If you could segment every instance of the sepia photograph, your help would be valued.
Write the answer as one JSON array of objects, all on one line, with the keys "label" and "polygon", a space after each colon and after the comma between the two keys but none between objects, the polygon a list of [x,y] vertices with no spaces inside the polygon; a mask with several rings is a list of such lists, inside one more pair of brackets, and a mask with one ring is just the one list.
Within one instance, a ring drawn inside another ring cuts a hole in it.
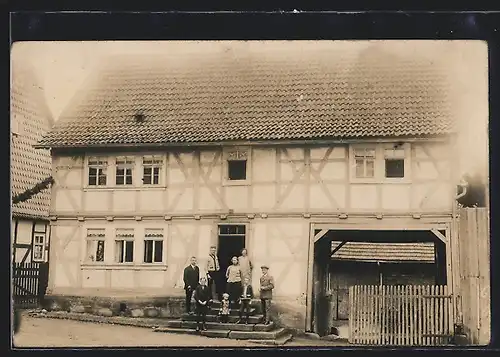
[{"label": "sepia photograph", "polygon": [[249,348],[390,346],[395,347],[488,346],[491,337],[488,106],[488,43],[476,40],[323,40],[173,41],[20,41],[11,46],[10,123],[12,348],[144,347]]}]

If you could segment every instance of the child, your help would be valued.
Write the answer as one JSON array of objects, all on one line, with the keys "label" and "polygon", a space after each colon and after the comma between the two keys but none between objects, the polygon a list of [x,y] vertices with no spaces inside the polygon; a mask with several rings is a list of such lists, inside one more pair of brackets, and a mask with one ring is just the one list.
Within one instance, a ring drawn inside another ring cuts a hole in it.
[{"label": "child", "polygon": [[264,324],[270,324],[270,309],[272,297],[272,291],[274,288],[274,279],[268,272],[269,268],[266,264],[261,266],[262,275],[260,279],[260,293],[261,303],[263,315],[263,320]]},{"label": "child", "polygon": [[208,306],[210,303],[210,291],[207,285],[207,279],[203,275],[200,279],[200,285],[197,286],[194,292],[194,296],[196,304],[197,324],[196,331],[200,331],[200,324],[203,331],[207,330],[206,329],[206,317]]},{"label": "child", "polygon": [[243,290],[240,299],[239,321],[236,323],[242,323],[242,319],[243,313],[245,310],[246,314],[245,324],[248,324],[249,317],[250,311],[250,302],[253,297],[253,294],[252,287],[250,284],[250,279],[247,277],[245,277],[243,285]]},{"label": "child", "polygon": [[224,292],[223,297],[223,298],[221,302],[221,307],[219,311],[219,319],[221,323],[227,323],[230,312],[230,307],[229,294],[225,293]]},{"label": "child", "polygon": [[240,268],[238,264],[238,259],[235,255],[231,260],[233,264],[228,267],[226,272],[227,284],[227,291],[229,295],[230,302],[235,303],[238,299],[240,294],[241,284],[241,272]]}]

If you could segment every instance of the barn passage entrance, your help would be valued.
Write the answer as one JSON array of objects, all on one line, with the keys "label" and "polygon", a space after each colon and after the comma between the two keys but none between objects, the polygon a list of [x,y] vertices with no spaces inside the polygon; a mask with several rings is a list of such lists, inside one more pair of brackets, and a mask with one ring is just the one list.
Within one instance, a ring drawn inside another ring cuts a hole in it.
[{"label": "barn passage entrance", "polygon": [[243,224],[227,224],[218,226],[218,255],[220,266],[220,272],[217,287],[217,293],[220,295],[226,291],[226,281],[225,274],[228,267],[231,263],[231,259],[233,256],[240,257],[242,248],[245,248],[246,242],[246,226]]},{"label": "barn passage entrance", "polygon": [[[411,230],[407,231],[385,230],[330,230],[314,243],[313,287],[312,330],[321,335],[333,333],[344,335],[348,332],[349,320],[349,288],[356,285],[384,286],[405,285],[446,285],[446,245],[431,230]],[[315,235],[321,234],[321,230],[316,230]],[[444,237],[446,232],[440,232]]]}]

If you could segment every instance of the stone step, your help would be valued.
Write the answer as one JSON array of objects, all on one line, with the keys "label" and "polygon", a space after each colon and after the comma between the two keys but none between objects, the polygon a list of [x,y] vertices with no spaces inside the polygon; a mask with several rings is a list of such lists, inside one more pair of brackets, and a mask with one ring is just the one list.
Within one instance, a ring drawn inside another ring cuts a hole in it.
[{"label": "stone step", "polygon": [[[263,324],[245,324],[227,323],[209,322],[206,323],[207,330],[222,330],[227,331],[231,330],[238,331],[271,331],[275,326],[273,322],[267,325]],[[196,329],[196,321],[169,320],[163,325],[166,327]]]},{"label": "stone step", "polygon": [[239,340],[258,341],[263,341],[267,344],[282,344],[289,340],[291,334],[287,333],[285,328],[280,328],[270,331],[241,331],[219,330],[208,330],[208,325],[206,331],[198,331],[194,328],[157,327],[152,330],[155,332],[174,333],[183,334],[200,334],[209,337],[215,337],[235,339]]},{"label": "stone step", "polygon": [[[252,315],[254,316],[249,316],[249,323],[252,324],[256,324],[262,321],[262,315]],[[206,321],[209,322],[219,322],[219,317],[218,315],[210,314],[211,315],[206,315]],[[181,320],[186,321],[196,321],[196,315],[183,314]],[[228,322],[233,323],[237,322],[239,320],[239,316],[231,315],[229,316],[228,317]]]},{"label": "stone step", "polygon": [[229,335],[228,337],[232,339],[251,340],[275,340],[281,337],[287,333],[287,330],[284,328],[278,328],[271,331],[230,331]]},{"label": "stone step", "polygon": [[[238,306],[234,308],[231,308],[230,313],[230,315],[235,316],[239,316],[239,306]],[[219,309],[221,308],[211,307],[209,311],[213,314],[216,315],[219,313]],[[256,313],[256,309],[254,308],[250,308],[250,312],[249,315],[251,316],[255,314]]]},{"label": "stone step", "polygon": [[293,338],[292,334],[288,333],[287,333],[282,336],[275,339],[265,340],[253,339],[249,339],[248,342],[266,345],[277,346],[281,346],[292,340]]},{"label": "stone step", "polygon": [[[252,301],[251,299],[250,306],[256,308],[257,308],[261,306],[261,304],[260,300],[253,299]],[[212,301],[211,306],[214,307],[220,308],[221,304],[221,302],[219,301]],[[239,308],[240,303],[231,303],[230,306],[232,308]]]}]

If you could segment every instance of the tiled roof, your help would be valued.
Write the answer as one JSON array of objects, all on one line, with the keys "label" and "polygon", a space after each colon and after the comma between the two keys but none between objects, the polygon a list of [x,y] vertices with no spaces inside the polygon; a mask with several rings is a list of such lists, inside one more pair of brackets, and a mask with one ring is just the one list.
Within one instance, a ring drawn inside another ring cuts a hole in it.
[{"label": "tiled roof", "polygon": [[[346,242],[339,250],[333,254],[332,258],[336,260],[349,260],[373,262],[379,261],[382,262],[398,262],[409,261],[425,263],[434,263],[434,243],[382,243],[360,242]],[[332,241],[332,250],[342,242],[336,241]]]},{"label": "tiled roof", "polygon": [[[12,197],[30,188],[51,175],[51,159],[49,150],[34,149],[33,145],[51,128],[52,120],[50,113],[46,105],[42,90],[38,85],[33,69],[27,64],[12,63],[11,102],[11,124],[16,121],[18,125],[17,135],[11,135],[11,179]],[[20,218],[45,218],[49,216],[50,198],[50,188],[34,196],[30,200],[12,205],[12,216]]]},{"label": "tiled roof", "polygon": [[[115,144],[170,144],[174,143],[311,139],[424,136],[446,134],[453,131],[448,94],[449,83],[446,71],[439,61],[420,60],[413,54],[406,57],[390,54],[376,48],[370,48],[362,52],[335,48],[315,50],[314,46],[302,51],[290,50],[272,44],[259,50],[214,50],[209,53],[192,53],[184,55],[140,56],[123,56],[112,58],[107,66],[95,73],[69,105],[53,130],[41,140],[40,145],[47,147],[79,147]],[[146,119],[140,123],[134,120],[135,113],[143,113]]]}]

